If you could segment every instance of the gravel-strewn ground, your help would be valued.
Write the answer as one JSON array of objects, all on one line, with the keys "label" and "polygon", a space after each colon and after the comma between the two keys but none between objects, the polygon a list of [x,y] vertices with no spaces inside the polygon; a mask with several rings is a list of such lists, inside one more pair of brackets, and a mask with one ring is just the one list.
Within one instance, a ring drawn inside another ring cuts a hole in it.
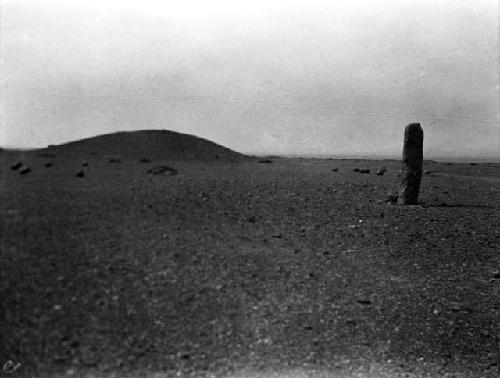
[{"label": "gravel-strewn ground", "polygon": [[[122,159],[121,164],[111,164],[98,154],[79,159],[24,155],[33,172],[23,176],[8,167],[18,159],[4,152],[1,169],[1,319],[0,362],[22,363],[10,376],[27,377],[68,376],[167,377],[173,376],[298,377],[422,377],[497,377],[500,372],[500,165],[425,163],[431,174],[423,177],[421,196],[423,206],[400,207],[383,201],[398,185],[399,162],[297,159],[274,159],[273,164],[176,162]],[[163,163],[178,169],[178,176],[147,175],[147,168]],[[383,164],[390,170],[381,177],[373,172]],[[371,167],[371,174],[352,172],[354,168]],[[74,175],[79,169],[85,172],[83,179]]]}]

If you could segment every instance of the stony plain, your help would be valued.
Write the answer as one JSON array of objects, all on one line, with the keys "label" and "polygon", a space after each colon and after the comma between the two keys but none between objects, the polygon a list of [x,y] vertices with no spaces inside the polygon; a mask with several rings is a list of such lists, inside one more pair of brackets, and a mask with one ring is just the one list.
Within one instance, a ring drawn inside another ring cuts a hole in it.
[{"label": "stony plain", "polygon": [[[41,150],[1,152],[0,189],[2,331],[0,349],[3,365],[10,360],[18,377],[271,377],[498,377],[500,370],[500,163],[448,163],[425,160],[419,206],[397,206],[387,196],[399,188],[400,161],[246,157],[201,139],[163,132],[144,132],[135,134],[116,134]],[[31,169],[25,174],[11,168],[18,161]],[[151,168],[164,165],[173,169],[152,174]],[[382,165],[387,168],[383,175],[374,174]],[[371,171],[367,173],[354,172],[356,168]]]}]

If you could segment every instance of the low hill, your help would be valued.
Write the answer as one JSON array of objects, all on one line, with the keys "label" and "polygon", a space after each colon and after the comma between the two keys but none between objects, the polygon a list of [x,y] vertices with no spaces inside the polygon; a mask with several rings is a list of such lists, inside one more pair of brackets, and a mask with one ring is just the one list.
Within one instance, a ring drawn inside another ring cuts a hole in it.
[{"label": "low hill", "polygon": [[59,145],[53,145],[41,150],[37,150],[37,154],[78,156],[99,155],[113,156],[120,157],[145,158],[157,160],[174,160],[221,161],[242,161],[252,158],[205,139],[191,135],[165,130],[139,130],[141,131],[120,132],[92,137]]}]

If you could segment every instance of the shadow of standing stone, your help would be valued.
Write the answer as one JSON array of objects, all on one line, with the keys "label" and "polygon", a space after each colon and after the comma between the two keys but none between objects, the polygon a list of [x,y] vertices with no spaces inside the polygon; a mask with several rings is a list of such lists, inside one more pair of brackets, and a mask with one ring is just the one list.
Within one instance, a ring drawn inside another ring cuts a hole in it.
[{"label": "shadow of standing stone", "polygon": [[403,158],[402,165],[402,181],[398,197],[398,204],[403,205],[414,205],[418,203],[418,196],[422,173],[423,157],[423,131],[419,123],[412,123],[406,126],[404,136]]}]

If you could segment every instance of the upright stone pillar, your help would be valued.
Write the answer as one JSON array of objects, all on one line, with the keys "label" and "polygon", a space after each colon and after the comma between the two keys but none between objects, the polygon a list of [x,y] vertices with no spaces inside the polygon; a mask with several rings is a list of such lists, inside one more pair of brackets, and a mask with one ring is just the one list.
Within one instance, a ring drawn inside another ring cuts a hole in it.
[{"label": "upright stone pillar", "polygon": [[402,165],[402,181],[398,197],[398,204],[403,205],[413,205],[418,203],[418,196],[422,173],[423,157],[423,131],[419,123],[412,123],[406,126],[404,136],[403,156]]}]

